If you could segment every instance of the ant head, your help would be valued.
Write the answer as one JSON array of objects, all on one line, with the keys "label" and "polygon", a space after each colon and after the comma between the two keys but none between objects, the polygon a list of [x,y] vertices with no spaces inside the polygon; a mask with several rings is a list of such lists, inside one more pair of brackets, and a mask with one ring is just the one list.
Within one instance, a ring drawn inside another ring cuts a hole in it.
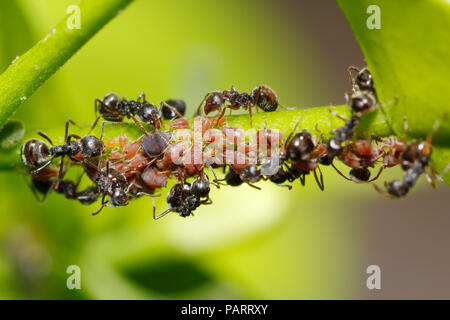
[{"label": "ant head", "polygon": [[358,113],[365,113],[369,112],[373,110],[376,104],[376,100],[372,93],[371,93],[367,91],[356,91],[358,92],[354,92],[351,96],[350,106],[352,111]]},{"label": "ant head", "polygon": [[137,113],[139,117],[144,123],[153,125],[155,128],[159,129],[161,126],[162,122],[161,117],[161,113],[157,106],[154,105],[147,102],[142,105],[142,106],[138,111]]},{"label": "ant head", "polygon": [[302,131],[296,134],[288,143],[286,150],[287,156],[290,160],[295,162],[308,160],[312,151],[314,150],[315,146],[312,136],[310,132],[306,130],[302,130]]},{"label": "ant head", "polygon": [[372,76],[368,68],[364,67],[358,74],[355,80],[355,83],[357,87],[361,90],[365,90],[374,91],[374,84]]},{"label": "ant head", "polygon": [[[177,111],[182,115],[184,116],[186,107],[186,105],[184,101],[180,99],[170,99],[172,100],[167,100],[166,103]],[[175,112],[165,105],[164,104],[161,108],[162,115],[164,119],[169,120],[177,118],[177,114]]]},{"label": "ant head", "polygon": [[350,176],[356,178],[357,180],[364,181],[368,181],[370,178],[371,173],[370,172],[367,168],[354,168],[350,170]]},{"label": "ant head", "polygon": [[278,99],[274,91],[270,88],[266,86],[262,85],[256,87],[252,90],[251,97],[254,103],[265,112],[271,112],[276,110],[278,106]]},{"label": "ant head", "polygon": [[105,106],[110,110],[116,111],[118,110],[121,99],[117,94],[113,93],[109,93],[104,97],[102,101]]},{"label": "ant head", "polygon": [[145,152],[149,157],[153,158],[158,156],[162,154],[166,149],[169,143],[171,136],[171,131],[164,132],[154,131],[155,132],[150,132],[143,137],[142,142],[142,146]]},{"label": "ant head", "polygon": [[220,109],[224,103],[224,97],[222,93],[218,92],[213,92],[208,95],[208,96],[205,102],[204,111],[206,115],[212,112]]},{"label": "ant head", "polygon": [[208,179],[203,179],[205,178],[197,177],[192,183],[192,185],[190,191],[192,195],[203,198],[208,196],[210,191],[210,183]]},{"label": "ant head", "polygon": [[50,155],[48,146],[42,140],[32,139],[25,142],[22,147],[21,152],[21,158],[24,165],[28,167],[33,168],[39,167],[46,163],[49,159]]},{"label": "ant head", "polygon": [[114,206],[122,206],[126,205],[129,199],[129,198],[125,191],[121,188],[114,188],[112,191],[112,192],[109,197],[109,202]]},{"label": "ant head", "polygon": [[240,179],[245,182],[254,183],[252,182],[257,182],[262,178],[261,173],[261,172],[255,164],[251,164],[243,168],[243,169],[240,174]]},{"label": "ant head", "polygon": [[81,145],[81,149],[82,153],[85,158],[90,158],[95,157],[100,155],[104,149],[104,145],[102,141],[94,136],[85,136],[80,139]]}]

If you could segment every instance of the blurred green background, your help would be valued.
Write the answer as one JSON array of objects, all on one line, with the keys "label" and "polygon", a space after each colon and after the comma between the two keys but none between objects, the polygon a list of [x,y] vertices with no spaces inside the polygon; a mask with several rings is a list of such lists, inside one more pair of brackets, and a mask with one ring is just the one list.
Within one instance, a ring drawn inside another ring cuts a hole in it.
[{"label": "blurred green background", "polygon": [[[450,260],[443,252],[449,237],[445,229],[450,202],[441,191],[431,193],[422,183],[407,200],[393,202],[382,198],[371,189],[343,181],[334,171],[324,169],[326,190],[322,193],[310,178],[304,188],[297,182],[292,192],[265,182],[261,184],[262,192],[249,187],[212,189],[213,205],[199,208],[194,218],[183,219],[173,214],[159,221],[152,221],[151,200],[141,199],[123,208],[106,209],[98,216],[90,216],[98,204],[87,207],[52,193],[43,205],[35,201],[25,178],[13,171],[0,173],[0,298],[5,299],[161,299],[322,299],[416,297],[432,293],[437,297],[450,297],[447,270]],[[257,84],[265,83],[275,89],[283,105],[304,107],[343,103],[350,86],[344,69],[350,64],[362,66],[363,59],[344,16],[332,1],[172,1],[167,3],[137,0],[92,39],[58,72],[23,105],[13,118],[25,121],[29,136],[39,129],[60,128],[62,133],[65,120],[70,118],[78,123],[91,123],[94,119],[94,99],[112,91],[131,98],[145,91],[149,100],[154,101],[177,97],[186,99],[190,116],[206,92],[228,88],[233,84],[240,90],[250,90]],[[64,15],[68,6],[77,2],[73,0],[17,0],[0,2],[0,71],[6,69],[13,59],[46,35]],[[372,264],[381,265],[383,291],[373,292],[366,289],[366,267]],[[82,290],[68,290],[66,269],[70,264],[81,267]],[[166,206],[164,199],[158,199],[159,212]]]}]

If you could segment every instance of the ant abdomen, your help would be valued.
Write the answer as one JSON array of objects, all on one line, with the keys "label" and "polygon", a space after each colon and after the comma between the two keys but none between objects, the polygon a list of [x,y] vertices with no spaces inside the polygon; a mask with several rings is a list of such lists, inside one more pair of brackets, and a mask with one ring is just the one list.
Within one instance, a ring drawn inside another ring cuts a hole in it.
[{"label": "ant abdomen", "polygon": [[[180,115],[184,116],[186,108],[186,105],[184,101],[180,99],[171,99],[166,101],[167,106],[168,105],[177,111]],[[178,116],[174,110],[165,105],[164,104],[161,108],[161,112],[164,119],[169,120],[171,120],[177,118]]]},{"label": "ant abdomen", "polygon": [[255,105],[261,109],[266,112],[271,112],[275,111],[278,107],[279,104],[278,99],[274,91],[270,88],[266,86],[262,85],[255,87],[252,91],[251,96],[253,101]]}]

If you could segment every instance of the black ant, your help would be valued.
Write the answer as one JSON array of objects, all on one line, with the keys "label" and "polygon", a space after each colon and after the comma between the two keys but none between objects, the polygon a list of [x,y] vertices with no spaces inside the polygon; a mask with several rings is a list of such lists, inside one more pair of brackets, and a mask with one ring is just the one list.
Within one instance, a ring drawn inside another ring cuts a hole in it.
[{"label": "black ant", "polygon": [[[280,157],[283,163],[290,162],[291,166],[287,166],[289,174],[285,174],[287,178],[294,179],[298,177],[304,186],[306,175],[312,171],[314,175],[317,184],[321,190],[324,190],[323,176],[321,171],[319,165],[323,157],[326,153],[326,147],[322,144],[316,144],[315,140],[309,131],[306,129],[294,134],[306,111],[305,111],[299,120],[291,133],[290,133],[280,151]],[[319,175],[317,174],[317,170],[319,171]]]},{"label": "black ant", "polygon": [[371,173],[368,168],[373,167],[376,163],[384,154],[384,146],[374,146],[369,138],[362,140],[355,140],[343,147],[342,151],[339,158],[343,163],[352,168],[350,171],[350,178],[347,177],[331,162],[332,167],[343,177],[348,180],[359,183],[363,183],[375,181],[380,175],[384,168],[383,165],[374,178],[370,179]]},{"label": "black ant", "polygon": [[[51,146],[50,149],[43,141],[35,139],[29,140],[22,145],[21,154],[21,158],[24,165],[32,169],[30,173],[35,174],[44,169],[51,164],[54,157],[60,156],[61,160],[58,180],[62,180],[64,161],[64,156],[68,156],[72,161],[79,162],[85,159],[89,159],[101,155],[104,149],[104,145],[102,141],[94,136],[89,135],[82,137],[72,134],[68,135],[69,123],[76,125],[73,121],[67,119],[65,127],[64,145],[55,145],[49,137],[38,130],[38,134],[49,142]],[[78,140],[72,140],[72,138],[76,139]]]},{"label": "black ant", "polygon": [[[392,198],[397,198],[405,196],[416,183],[421,174],[425,173],[428,181],[434,189],[435,187],[435,180],[444,176],[450,169],[450,164],[447,165],[442,171],[439,176],[436,176],[435,171],[430,159],[432,152],[432,138],[434,134],[440,126],[441,120],[437,120],[433,126],[425,141],[413,141],[406,146],[400,156],[400,163],[405,173],[403,180],[396,180],[385,182],[386,191],[383,190],[375,184],[373,184],[375,188],[379,193]],[[405,137],[406,135],[407,125],[405,119]],[[429,168],[430,172],[426,172],[427,167]],[[447,116],[446,112],[443,117]]]},{"label": "black ant", "polygon": [[[368,68],[366,67],[361,70],[351,65],[347,70],[349,75],[352,86],[352,92],[346,94],[346,100],[352,114],[351,119],[346,119],[332,111],[331,105],[329,109],[331,114],[345,122],[345,125],[332,131],[333,135],[327,143],[327,152],[330,164],[332,162],[333,158],[340,155],[343,150],[342,144],[352,139],[354,135],[354,132],[360,122],[362,115],[374,111],[377,106],[379,106],[374,84],[372,76]],[[353,78],[352,71],[356,71],[358,73],[355,79]]]},{"label": "black ant", "polygon": [[[101,117],[108,121],[113,122],[122,121],[125,116],[133,120],[143,131],[147,133],[147,131],[135,117],[136,116],[144,123],[152,125],[158,130],[162,127],[162,118],[160,109],[165,108],[171,110],[176,115],[181,118],[184,116],[177,110],[177,107],[173,107],[165,102],[161,102],[160,108],[152,104],[146,100],[145,92],[142,92],[139,96],[137,100],[128,100],[124,98],[121,99],[116,93],[109,93],[102,99],[95,99],[95,113],[99,112],[100,114],[96,119],[93,124],[90,131],[94,129]],[[182,104],[178,102],[177,104]]]},{"label": "black ant", "polygon": [[[254,88],[250,94],[246,93],[247,92],[239,93],[233,85],[231,90],[225,90],[221,92],[216,91],[206,94],[197,109],[197,115],[200,115],[201,107],[204,105],[203,109],[206,116],[211,112],[220,111],[217,118],[217,122],[222,118],[227,108],[234,110],[243,109],[249,111],[250,123],[252,126],[252,107],[257,107],[266,112],[270,112],[274,111],[278,108],[279,104],[278,98],[273,90],[267,86],[261,85]],[[224,105],[227,100],[230,104],[224,107]]]},{"label": "black ant", "polygon": [[[70,180],[65,179],[58,182],[54,177],[58,176],[58,169],[48,167],[32,175],[31,189],[34,195],[39,202],[43,202],[51,191],[54,191],[60,194],[64,194],[67,199],[72,199],[79,200],[83,204],[90,204],[96,201],[98,197],[98,194],[95,188],[90,187],[80,192],[76,192],[81,179],[81,175],[76,183]],[[41,199],[39,198],[38,193],[43,195]]]},{"label": "black ant", "polygon": [[[161,218],[171,212],[177,212],[182,217],[186,217],[192,215],[195,210],[202,204],[211,204],[212,202],[209,198],[210,186],[209,181],[203,177],[199,177],[194,180],[192,184],[185,182],[175,184],[171,189],[167,195],[166,201],[167,201],[169,208],[158,216],[156,216],[156,206],[153,207],[153,218],[156,220]],[[203,200],[200,198],[207,198]]]},{"label": "black ant", "polygon": [[[101,208],[92,215],[97,215],[105,206],[109,207],[126,206],[133,196],[128,195],[129,191],[133,186],[134,182],[130,183],[128,181],[125,174],[116,169],[109,166],[109,161],[106,162],[106,166],[102,169],[102,160],[100,160],[98,166],[96,166],[88,161],[83,161],[84,168],[89,177],[95,184],[97,188],[97,192],[102,195],[102,199]],[[149,194],[141,191],[137,191],[134,196],[145,195],[151,197],[159,197],[161,194]]]}]

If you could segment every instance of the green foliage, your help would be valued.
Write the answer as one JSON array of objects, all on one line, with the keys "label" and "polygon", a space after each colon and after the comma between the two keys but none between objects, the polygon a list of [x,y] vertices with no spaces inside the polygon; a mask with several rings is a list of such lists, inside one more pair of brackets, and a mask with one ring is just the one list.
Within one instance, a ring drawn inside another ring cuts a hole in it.
[{"label": "green foliage", "polygon": [[7,120],[21,104],[29,98],[34,92],[38,88],[52,75],[74,54],[98,31],[124,7],[133,0],[85,0],[80,5],[80,9],[83,14],[82,27],[79,29],[67,29],[67,16],[40,41],[27,52],[13,61],[10,66],[0,77],[0,128],[4,125]]},{"label": "green foliage", "polygon": [[[433,163],[438,171],[442,170],[450,161],[450,117],[443,118],[444,114],[449,111],[450,107],[448,88],[450,81],[450,5],[449,1],[431,0],[412,1],[408,0],[363,0],[359,1],[347,0],[338,0],[338,3],[346,16],[360,45],[374,78],[380,99],[386,102],[398,96],[398,102],[385,108],[388,119],[394,132],[399,136],[403,136],[403,117],[406,116],[409,126],[408,137],[422,139],[429,133],[436,120],[443,119],[440,127],[433,138],[434,151],[432,158]],[[381,28],[372,30],[366,27],[366,20],[370,14],[364,14],[370,5],[379,5],[381,16]],[[450,173],[445,176],[446,183],[450,183]]]},{"label": "green foliage", "polygon": [[19,145],[23,138],[25,131],[24,125],[22,121],[14,120],[9,120],[0,132],[0,152],[8,151],[15,147]]}]

